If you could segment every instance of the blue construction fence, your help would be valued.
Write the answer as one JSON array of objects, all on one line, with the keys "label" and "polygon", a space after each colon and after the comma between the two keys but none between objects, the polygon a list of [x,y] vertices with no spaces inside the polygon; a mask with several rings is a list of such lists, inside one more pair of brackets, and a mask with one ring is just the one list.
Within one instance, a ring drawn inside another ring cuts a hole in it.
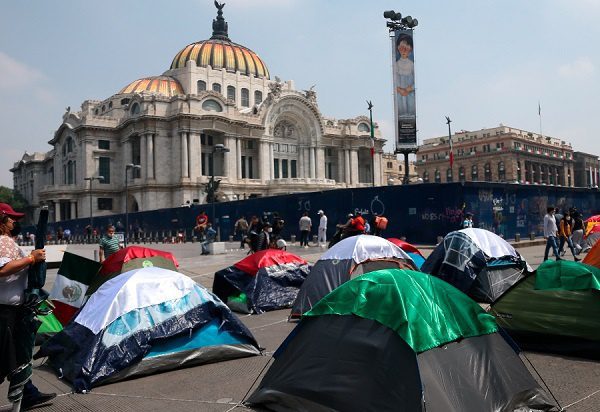
[{"label": "blue construction fence", "polygon": [[[435,244],[438,237],[459,228],[465,212],[473,213],[475,226],[490,230],[508,239],[513,239],[517,233],[524,238],[533,233],[537,236],[543,235],[543,220],[547,207],[551,205],[562,209],[577,208],[586,217],[600,213],[599,191],[595,189],[554,187],[548,186],[469,182],[463,183],[418,184],[414,185],[344,189],[258,198],[208,205],[202,205],[129,213],[129,237],[160,238],[174,236],[179,232],[184,233],[188,241],[192,239],[195,217],[204,209],[220,234],[221,240],[227,240],[233,233],[235,221],[241,216],[271,216],[275,211],[286,221],[282,234],[285,239],[290,239],[292,235],[299,236],[298,222],[303,213],[307,211],[313,222],[312,234],[316,235],[319,222],[318,210],[323,210],[328,218],[328,238],[334,234],[336,224],[346,222],[348,213],[359,211],[368,219],[375,213],[386,216],[389,222],[384,237],[405,237],[409,242],[421,244]],[[90,222],[89,217],[49,224],[49,233],[55,233],[58,228],[70,229],[72,236],[82,236]],[[124,228],[125,214],[119,214],[92,218],[94,226],[101,234],[108,223]]]}]

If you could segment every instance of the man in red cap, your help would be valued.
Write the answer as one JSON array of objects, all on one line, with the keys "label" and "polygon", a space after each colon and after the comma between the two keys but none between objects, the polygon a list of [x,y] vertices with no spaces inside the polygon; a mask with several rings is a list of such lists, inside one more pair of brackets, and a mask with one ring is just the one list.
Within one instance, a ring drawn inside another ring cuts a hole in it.
[{"label": "man in red cap", "polygon": [[27,256],[12,238],[18,234],[18,219],[22,218],[25,214],[14,211],[12,207],[5,203],[0,203],[0,354],[0,383],[6,378],[10,381],[8,392],[8,399],[15,404],[17,410],[27,410],[39,405],[46,403],[55,397],[54,393],[46,394],[39,391],[31,382],[32,371],[31,362],[35,336],[39,324],[32,309],[24,306],[25,291],[27,287],[29,266],[35,263],[44,261],[46,257],[43,249],[34,250]]}]

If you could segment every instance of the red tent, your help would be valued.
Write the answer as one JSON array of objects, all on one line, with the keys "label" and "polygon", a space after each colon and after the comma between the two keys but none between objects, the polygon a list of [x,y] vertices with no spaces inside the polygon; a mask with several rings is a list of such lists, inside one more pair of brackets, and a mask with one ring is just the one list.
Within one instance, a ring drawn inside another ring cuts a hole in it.
[{"label": "red tent", "polygon": [[298,256],[283,250],[275,249],[267,249],[265,250],[259,251],[248,256],[242,260],[234,264],[233,266],[242,271],[252,276],[255,276],[260,268],[291,263],[301,265],[306,265],[308,262]]},{"label": "red tent", "polygon": [[411,244],[405,241],[395,238],[388,238],[387,240],[392,243],[399,247],[403,250],[408,253],[416,253],[422,256],[423,256],[421,252],[418,249],[418,248]]},{"label": "red tent", "polygon": [[138,246],[130,246],[120,250],[111,255],[102,263],[102,267],[99,272],[100,275],[106,275],[122,271],[122,267],[128,262],[134,259],[142,258],[149,258],[158,256],[166,259],[172,261],[176,268],[178,267],[178,263],[175,257],[169,252],[162,251]]}]

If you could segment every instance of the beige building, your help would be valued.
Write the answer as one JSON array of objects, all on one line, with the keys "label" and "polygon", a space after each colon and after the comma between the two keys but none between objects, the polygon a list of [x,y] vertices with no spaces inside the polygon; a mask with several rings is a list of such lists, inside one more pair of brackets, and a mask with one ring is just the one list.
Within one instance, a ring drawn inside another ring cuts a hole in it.
[{"label": "beige building", "polygon": [[[383,177],[383,182],[389,185],[398,185],[402,184],[405,176],[405,163],[403,157],[398,158],[398,155],[393,153],[385,153],[382,155]],[[409,183],[416,183],[418,180],[418,176],[416,172],[415,161],[410,160],[409,163]]]},{"label": "beige building", "polygon": [[[189,44],[178,51],[163,74],[133,81],[105,100],[85,100],[78,111],[67,110],[50,143],[52,149],[46,153],[25,154],[12,168],[15,187],[34,206],[30,213],[33,217],[40,204],[49,205],[54,221],[90,216],[90,198],[94,216],[125,212],[125,204],[130,211],[176,207],[186,203],[206,203],[206,184],[214,174],[220,182],[217,198],[221,201],[280,194],[363,186],[380,185],[384,182],[381,160],[384,142],[375,124],[375,157],[371,159],[370,120],[365,116],[337,119],[326,117],[320,112],[316,90],[297,90],[291,80],[271,79],[267,66],[253,50],[229,40],[227,23],[219,9],[210,39]],[[125,194],[127,165],[140,165],[128,171],[128,200]],[[90,181],[84,178],[102,176],[101,180]]]},{"label": "beige building", "polygon": [[417,172],[424,182],[444,182],[479,181],[553,185],[573,187],[575,185],[573,151],[571,144],[563,140],[511,127],[501,125],[497,127],[475,131],[459,131],[452,135],[454,159],[454,166],[450,169],[448,136],[438,137],[424,140],[418,151],[416,166]]},{"label": "beige building", "polygon": [[599,186],[600,172],[600,161],[597,155],[590,154],[582,152],[574,152],[574,166],[575,186],[579,187],[596,188]]}]

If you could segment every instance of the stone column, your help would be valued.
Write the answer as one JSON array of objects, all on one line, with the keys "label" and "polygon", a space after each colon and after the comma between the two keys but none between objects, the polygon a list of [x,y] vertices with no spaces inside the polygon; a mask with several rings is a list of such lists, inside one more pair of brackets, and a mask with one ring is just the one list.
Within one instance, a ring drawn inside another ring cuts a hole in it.
[{"label": "stone column", "polygon": [[319,179],[324,179],[325,177],[325,155],[324,148],[316,148],[316,177]]},{"label": "stone column", "polygon": [[358,157],[358,150],[354,149],[350,151],[350,159],[351,179],[351,185],[356,186],[359,182]]},{"label": "stone column", "polygon": [[131,138],[129,138],[125,141],[124,148],[124,152],[123,157],[124,155],[123,169],[125,169],[125,165],[133,163],[132,156],[132,151]]},{"label": "stone column", "polygon": [[[381,157],[381,153],[376,152],[374,158],[373,156],[374,172],[374,181],[376,186],[380,186],[383,184],[382,179]],[[454,181],[458,181],[458,170],[455,175],[453,171],[453,175]]]},{"label": "stone column", "polygon": [[140,167],[141,165],[140,174],[140,180],[145,181],[147,177],[147,148],[146,143],[147,141],[145,133],[140,136]]},{"label": "stone column", "polygon": [[240,138],[236,138],[235,142],[236,150],[237,177],[238,181],[242,179],[242,169],[246,166],[242,164],[241,159],[242,154],[241,147],[241,140]]},{"label": "stone column", "polygon": [[58,200],[54,202],[55,210],[55,222],[58,222],[62,220],[61,213],[60,204],[60,200],[59,202]]},{"label": "stone column", "polygon": [[200,136],[198,133],[190,132],[189,135],[189,145],[188,149],[189,155],[189,178],[195,183],[201,174],[201,157],[200,148],[201,144],[200,140]]},{"label": "stone column", "polygon": [[181,157],[180,155],[181,163],[181,178],[189,178],[189,167],[188,144],[188,134],[185,132],[180,132],[181,147]]},{"label": "stone column", "polygon": [[350,153],[349,149],[345,149],[343,152],[344,156],[344,182],[348,184],[350,184],[351,181],[350,176]]},{"label": "stone column", "polygon": [[305,163],[304,165],[305,159],[305,150],[303,147],[299,146],[298,151],[298,176],[301,178],[305,178],[307,177],[305,171]]},{"label": "stone column", "polygon": [[274,178],[274,163],[273,158],[274,160],[274,154],[273,143],[268,143],[269,151],[269,164],[270,162],[269,172],[270,180],[273,180]]},{"label": "stone column", "polygon": [[146,135],[146,173],[147,179],[152,180],[155,178],[154,167],[154,134],[150,133]]},{"label": "stone column", "polygon": [[234,136],[226,136],[225,138],[226,142],[225,143],[226,147],[230,149],[230,153],[226,153],[227,157],[226,161],[227,167],[226,175],[231,183],[237,180],[238,172],[238,159],[236,139]]},{"label": "stone column", "polygon": [[268,150],[267,143],[261,140],[259,143],[259,151],[258,149],[259,155],[258,161],[259,177],[263,183],[269,178],[269,167]]},{"label": "stone column", "polygon": [[311,147],[307,150],[309,150],[309,167],[310,179],[314,179],[316,175],[315,160],[315,148]]},{"label": "stone column", "polygon": [[339,183],[344,182],[344,152],[342,149],[338,149],[337,152],[337,175],[336,182]]}]

